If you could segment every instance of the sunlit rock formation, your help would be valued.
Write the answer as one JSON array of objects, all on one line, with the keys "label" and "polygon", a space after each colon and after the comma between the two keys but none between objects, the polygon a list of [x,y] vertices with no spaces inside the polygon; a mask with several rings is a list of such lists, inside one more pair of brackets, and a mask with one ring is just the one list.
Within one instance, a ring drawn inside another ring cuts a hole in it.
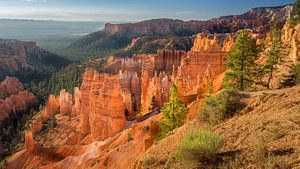
[{"label": "sunlit rock formation", "polygon": [[77,87],[75,87],[74,90],[74,104],[72,108],[72,112],[74,116],[78,115],[80,114],[81,106],[81,92],[79,88]]},{"label": "sunlit rock formation", "polygon": [[72,95],[65,91],[66,90],[61,90],[60,93],[59,97],[60,109],[60,113],[65,114],[70,114],[72,111],[73,104]]},{"label": "sunlit rock formation", "polygon": [[211,39],[208,35],[202,34],[198,34],[195,40],[194,45],[188,53],[186,58],[182,62],[178,69],[176,79],[176,83],[178,84],[181,95],[189,95],[198,94],[198,87],[202,83],[201,79],[205,76],[205,72],[209,70],[214,77],[222,73],[226,70],[225,63],[227,55],[227,52],[231,47],[233,43],[233,39],[229,34],[225,39],[222,47],[220,44],[218,39],[216,35]]},{"label": "sunlit rock formation", "polygon": [[119,132],[124,128],[126,120],[125,117],[125,104],[121,94],[121,89],[117,75],[111,76],[104,74],[97,73],[92,70],[87,70],[84,75],[83,82],[81,89],[81,127],[82,131],[86,134],[90,134],[94,137],[98,137],[102,140],[111,136]]},{"label": "sunlit rock formation", "polygon": [[60,102],[59,98],[55,97],[54,95],[50,95],[48,99],[47,105],[45,106],[44,113],[43,112],[44,117],[48,118],[52,116],[53,115],[58,113],[60,109],[59,110],[60,106]]},{"label": "sunlit rock formation", "polygon": [[34,152],[36,147],[33,136],[33,133],[31,131],[27,131],[25,134],[25,150],[28,152]]}]

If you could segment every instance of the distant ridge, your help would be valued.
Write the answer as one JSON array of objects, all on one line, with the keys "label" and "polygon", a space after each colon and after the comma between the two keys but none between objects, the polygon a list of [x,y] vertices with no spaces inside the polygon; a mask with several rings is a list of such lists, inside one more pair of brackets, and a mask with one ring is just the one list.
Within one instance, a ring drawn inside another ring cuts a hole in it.
[{"label": "distant ridge", "polygon": [[288,4],[288,5],[272,7],[264,7],[254,8],[240,15],[223,16],[205,21],[199,21],[193,20],[189,21],[185,21],[174,19],[167,19],[165,18],[148,20],[134,23],[118,24],[113,24],[109,23],[105,24],[105,28],[99,31],[90,34],[71,44],[67,50],[70,51],[76,51],[71,54],[79,54],[82,59],[86,57],[93,57],[93,55],[101,55],[102,57],[114,51],[124,48],[130,43],[132,39],[139,37],[145,37],[182,36],[190,36],[200,32],[221,33],[233,33],[241,29],[250,29],[257,33],[266,32],[274,23],[278,21],[283,25],[290,16],[292,5]]}]

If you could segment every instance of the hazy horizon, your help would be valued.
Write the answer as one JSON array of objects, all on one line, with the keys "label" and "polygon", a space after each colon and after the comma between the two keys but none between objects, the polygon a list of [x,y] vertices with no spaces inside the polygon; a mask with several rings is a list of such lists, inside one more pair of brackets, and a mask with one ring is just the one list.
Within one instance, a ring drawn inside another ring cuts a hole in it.
[{"label": "hazy horizon", "polygon": [[198,0],[183,1],[177,0],[166,0],[162,1],[156,0],[147,1],[133,0],[116,0],[112,2],[107,0],[92,0],[88,1],[80,0],[0,0],[0,19],[40,20],[53,21],[92,22],[136,22],[144,20],[163,18],[186,20],[206,20],[220,16],[240,14],[252,8],[258,7],[277,6],[289,4],[295,2],[295,0],[279,0],[275,2],[271,0],[252,0],[247,2],[236,0],[223,1],[221,0],[212,0],[208,1]]}]

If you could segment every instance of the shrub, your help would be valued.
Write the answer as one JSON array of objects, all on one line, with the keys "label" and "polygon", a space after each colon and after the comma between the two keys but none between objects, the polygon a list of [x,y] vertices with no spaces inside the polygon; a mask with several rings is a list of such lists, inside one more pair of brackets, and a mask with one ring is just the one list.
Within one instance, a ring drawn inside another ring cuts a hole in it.
[{"label": "shrub", "polygon": [[260,162],[258,161],[263,161],[267,156],[268,155],[268,151],[266,143],[266,138],[262,136],[256,138],[255,146],[253,154],[257,161]]},{"label": "shrub", "polygon": [[127,139],[129,143],[131,140],[133,140],[133,137],[131,132],[128,132]]},{"label": "shrub", "polygon": [[209,131],[201,130],[197,132],[195,132],[189,133],[183,140],[178,147],[177,150],[176,154],[178,158],[182,160],[187,162],[196,163],[211,159],[212,158],[218,153],[218,151],[221,147],[221,138],[220,136]]},{"label": "shrub", "polygon": [[153,166],[156,162],[156,159],[153,157],[149,156],[145,156],[142,161],[143,167],[146,168]]},{"label": "shrub", "polygon": [[201,119],[212,124],[217,124],[223,121],[228,118],[232,117],[235,113],[239,106],[238,96],[236,91],[231,89],[227,89],[222,91],[218,94],[214,96],[208,96],[205,100],[203,108],[200,110],[200,114],[199,114]]}]

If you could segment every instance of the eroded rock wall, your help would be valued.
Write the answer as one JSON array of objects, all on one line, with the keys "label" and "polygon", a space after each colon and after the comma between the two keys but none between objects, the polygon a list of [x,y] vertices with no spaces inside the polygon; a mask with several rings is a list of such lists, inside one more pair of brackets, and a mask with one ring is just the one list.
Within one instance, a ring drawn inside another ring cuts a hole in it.
[{"label": "eroded rock wall", "polygon": [[154,58],[155,71],[167,71],[171,72],[173,67],[174,66],[178,67],[181,63],[183,59],[187,56],[187,53],[185,51],[181,51],[163,50],[159,50],[158,49],[157,54]]},{"label": "eroded rock wall", "polygon": [[121,87],[119,81],[119,79],[117,75],[112,76],[95,72],[92,70],[87,70],[84,75],[83,82],[81,89],[81,127],[83,133],[89,134],[102,140],[112,136],[117,133],[121,131],[124,127],[126,122],[125,113],[125,104],[123,98],[121,94]]},{"label": "eroded rock wall", "polygon": [[227,55],[227,52],[231,47],[233,43],[233,38],[229,34],[224,40],[223,45],[220,44],[216,35],[211,40],[208,35],[202,34],[198,34],[195,40],[194,45],[188,53],[187,56],[183,61],[181,65],[179,66],[178,71],[176,78],[176,82],[179,86],[180,93],[183,95],[188,95],[199,94],[199,86],[201,86],[202,80],[204,78],[208,70],[211,77],[214,77],[222,73],[226,70],[225,63]]}]

